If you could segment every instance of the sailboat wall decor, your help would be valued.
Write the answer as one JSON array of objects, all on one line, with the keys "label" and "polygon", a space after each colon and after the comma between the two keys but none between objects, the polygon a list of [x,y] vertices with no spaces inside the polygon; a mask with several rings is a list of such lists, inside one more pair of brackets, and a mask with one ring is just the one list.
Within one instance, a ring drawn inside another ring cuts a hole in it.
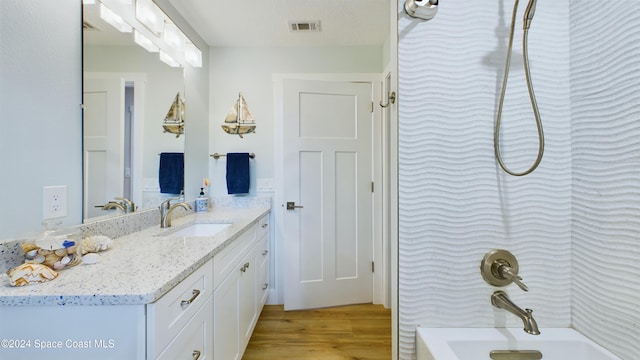
[{"label": "sailboat wall decor", "polygon": [[164,120],[163,125],[164,132],[168,132],[172,134],[176,134],[176,138],[177,138],[184,133],[184,119],[185,121],[184,112],[185,106],[183,98],[180,97],[180,93],[177,94]]},{"label": "sailboat wall decor", "polygon": [[254,133],[256,127],[254,118],[249,110],[245,100],[241,93],[240,93],[234,106],[228,114],[222,127],[225,132],[229,134],[238,135],[242,138],[242,134]]}]

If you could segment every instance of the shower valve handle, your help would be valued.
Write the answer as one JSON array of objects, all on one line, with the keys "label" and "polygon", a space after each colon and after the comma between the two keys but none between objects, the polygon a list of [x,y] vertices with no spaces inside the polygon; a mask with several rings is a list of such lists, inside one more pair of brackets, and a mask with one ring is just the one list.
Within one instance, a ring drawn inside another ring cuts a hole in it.
[{"label": "shower valve handle", "polygon": [[498,273],[504,278],[510,280],[518,286],[522,290],[526,292],[528,291],[528,287],[524,283],[522,277],[515,273],[511,267],[506,264],[499,264],[498,267]]},{"label": "shower valve handle", "polygon": [[495,249],[488,252],[481,261],[480,271],[484,280],[491,285],[496,286],[506,286],[514,282],[518,287],[524,291],[528,291],[528,287],[524,283],[518,274],[519,270],[518,262],[514,256],[509,251],[501,249]]}]

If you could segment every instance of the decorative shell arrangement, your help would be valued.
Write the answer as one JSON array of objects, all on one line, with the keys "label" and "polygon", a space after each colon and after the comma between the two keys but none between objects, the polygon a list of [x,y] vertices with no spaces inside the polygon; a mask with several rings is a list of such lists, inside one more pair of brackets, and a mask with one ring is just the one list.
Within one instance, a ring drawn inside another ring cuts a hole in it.
[{"label": "decorative shell arrangement", "polygon": [[79,245],[74,242],[70,242],[67,247],[53,250],[44,249],[34,244],[22,244],[22,247],[25,254],[25,264],[42,264],[54,270],[60,270],[66,267],[69,267],[77,265],[81,263],[81,256],[77,253]]},{"label": "decorative shell arrangement", "polygon": [[106,236],[90,236],[83,239],[82,246],[82,255],[89,253],[95,253],[107,250],[112,247],[112,239]]},{"label": "decorative shell arrangement", "polygon": [[48,282],[54,279],[58,276],[58,273],[49,267],[42,264],[32,263],[24,263],[11,269],[6,272],[12,286],[23,286],[38,283]]}]

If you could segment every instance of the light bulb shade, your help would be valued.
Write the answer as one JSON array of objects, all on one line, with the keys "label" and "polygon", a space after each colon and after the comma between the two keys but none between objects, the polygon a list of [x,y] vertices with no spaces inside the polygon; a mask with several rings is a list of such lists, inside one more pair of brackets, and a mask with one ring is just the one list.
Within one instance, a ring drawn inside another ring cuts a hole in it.
[{"label": "light bulb shade", "polygon": [[133,28],[120,16],[104,5],[104,4],[100,3],[100,18],[111,25],[119,31],[121,32],[128,33],[132,32]]},{"label": "light bulb shade", "polygon": [[159,47],[154,44],[151,40],[136,30],[134,30],[134,39],[135,43],[139,45],[145,49],[150,52],[159,52]]},{"label": "light bulb shade", "polygon": [[171,67],[180,67],[181,65],[175,59],[165,52],[161,50],[160,49],[159,56],[160,60],[162,61]]},{"label": "light bulb shade", "polygon": [[151,0],[136,0],[135,15],[137,20],[139,21],[153,33],[157,36],[162,35],[165,19],[165,15],[163,11]]},{"label": "light bulb shade", "polygon": [[202,53],[192,42],[187,42],[185,50],[185,62],[193,67],[200,68],[202,67]]},{"label": "light bulb shade", "polygon": [[185,48],[186,41],[186,37],[182,31],[172,22],[166,19],[164,26],[162,39],[167,43],[167,45],[178,52],[184,52]]}]

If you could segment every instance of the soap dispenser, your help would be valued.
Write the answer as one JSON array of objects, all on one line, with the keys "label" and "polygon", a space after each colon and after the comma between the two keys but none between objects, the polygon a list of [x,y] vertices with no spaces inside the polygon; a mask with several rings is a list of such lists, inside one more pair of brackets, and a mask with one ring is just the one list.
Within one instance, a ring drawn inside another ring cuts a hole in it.
[{"label": "soap dispenser", "polygon": [[203,213],[208,211],[208,199],[205,195],[204,190],[202,187],[198,198],[196,198],[195,203],[196,207],[195,212],[198,213]]}]

